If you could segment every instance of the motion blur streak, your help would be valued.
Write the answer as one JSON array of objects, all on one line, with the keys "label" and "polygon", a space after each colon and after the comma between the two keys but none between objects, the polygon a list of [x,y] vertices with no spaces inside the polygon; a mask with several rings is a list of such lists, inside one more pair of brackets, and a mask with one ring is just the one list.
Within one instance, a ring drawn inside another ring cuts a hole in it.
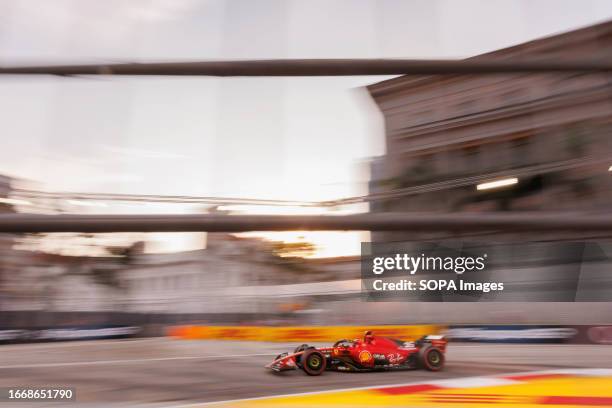
[{"label": "motion blur streak", "polygon": [[[7,345],[0,348],[0,359],[6,364],[17,365],[16,369],[1,368],[0,386],[4,387],[19,383],[45,385],[48,378],[59,384],[69,383],[77,388],[78,403],[128,404],[147,403],[143,406],[169,406],[196,403],[342,389],[398,386],[407,383],[435,383],[443,379],[468,386],[467,379],[478,376],[481,384],[487,381],[481,377],[506,377],[531,372],[548,371],[571,372],[576,368],[604,369],[612,369],[612,348],[599,346],[543,345],[475,345],[451,344],[448,351],[448,365],[445,371],[433,374],[425,371],[350,374],[330,373],[313,378],[294,371],[281,376],[262,372],[261,368],[277,351],[293,347],[294,343],[241,342],[221,341],[179,342],[161,338],[154,341],[143,343],[126,341],[82,343],[79,353],[64,347],[51,348],[47,345]],[[93,357],[99,360],[115,360],[124,354],[143,361],[121,365],[120,371],[112,364],[100,364],[87,371],[80,366],[60,366],[36,367],[37,364],[76,363]],[[175,359],[161,362],[147,359],[153,358],[206,356],[211,355],[246,355],[239,358],[232,357],[215,359]],[[555,388],[547,387],[545,382],[533,395],[552,395],[566,387],[568,383],[556,383]],[[130,395],[118,391],[126,382],[130,384]],[[318,406],[326,406],[330,401],[318,401]],[[194,375],[194,373],[214,373],[214,375]],[[485,392],[472,387],[473,392]],[[455,389],[453,393],[468,392]],[[31,367],[18,367],[21,365],[35,365]]]},{"label": "motion blur streak", "polygon": [[[0,0],[0,101],[2,144],[0,151],[0,405],[7,387],[64,387],[76,390],[74,406],[154,408],[213,404],[248,407],[447,406],[612,406],[612,19],[610,0],[405,0],[314,1],[302,0],[60,0],[32,1]],[[322,368],[385,370],[353,374]],[[381,273],[374,265],[402,260],[411,268],[389,263]],[[57,403],[21,403],[14,406],[50,406]]]}]

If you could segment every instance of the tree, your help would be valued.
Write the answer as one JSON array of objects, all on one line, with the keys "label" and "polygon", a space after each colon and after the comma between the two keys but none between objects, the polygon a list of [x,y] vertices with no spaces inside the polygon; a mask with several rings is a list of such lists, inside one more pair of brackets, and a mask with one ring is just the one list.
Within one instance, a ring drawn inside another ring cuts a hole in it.
[{"label": "tree", "polygon": [[272,243],[272,250],[275,255],[282,257],[305,257],[312,256],[316,252],[317,248],[314,244],[304,241],[292,242],[288,242],[278,241]]}]

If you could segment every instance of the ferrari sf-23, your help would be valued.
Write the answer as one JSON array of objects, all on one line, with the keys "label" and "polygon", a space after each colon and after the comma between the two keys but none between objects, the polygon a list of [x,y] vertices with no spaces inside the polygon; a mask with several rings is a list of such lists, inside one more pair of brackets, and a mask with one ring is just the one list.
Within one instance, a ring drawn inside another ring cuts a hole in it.
[{"label": "ferrari sf-23", "polygon": [[440,371],[444,366],[447,341],[442,335],[427,335],[415,341],[404,341],[387,337],[376,336],[371,331],[367,331],[361,339],[350,340],[344,339],[335,342],[332,347],[317,348],[304,344],[296,348],[293,353],[284,353],[279,355],[265,367],[277,372],[301,369],[307,374],[313,376],[322,374],[325,370],[353,372],[376,371],[399,369],[411,369],[424,368],[431,371]]}]

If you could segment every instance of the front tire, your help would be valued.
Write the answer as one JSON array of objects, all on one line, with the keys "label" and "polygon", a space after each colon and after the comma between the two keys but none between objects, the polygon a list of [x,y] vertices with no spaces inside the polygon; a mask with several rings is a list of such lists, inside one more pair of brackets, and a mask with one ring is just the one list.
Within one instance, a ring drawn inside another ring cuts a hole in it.
[{"label": "front tire", "polygon": [[421,365],[425,368],[430,371],[439,371],[443,368],[445,360],[444,353],[440,352],[442,351],[436,347],[431,346],[424,349],[420,352],[420,359]]},{"label": "front tire", "polygon": [[325,371],[326,367],[326,358],[322,353],[315,349],[311,349],[304,352],[301,359],[302,363],[302,368],[308,375],[312,376],[316,376],[320,375]]},{"label": "front tire", "polygon": [[[304,351],[308,349],[314,349],[314,347],[307,344],[303,344],[295,348],[294,353],[299,353]],[[302,359],[303,355],[301,355],[295,357],[296,365],[300,368],[302,368]]]}]

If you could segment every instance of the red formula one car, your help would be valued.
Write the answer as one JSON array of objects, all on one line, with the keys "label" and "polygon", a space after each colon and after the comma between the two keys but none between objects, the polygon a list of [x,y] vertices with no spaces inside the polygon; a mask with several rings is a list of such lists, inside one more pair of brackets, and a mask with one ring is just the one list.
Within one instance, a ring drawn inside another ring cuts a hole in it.
[{"label": "red formula one car", "polygon": [[447,341],[442,335],[427,335],[416,341],[404,341],[392,338],[375,336],[371,331],[367,331],[362,339],[350,340],[343,339],[338,341],[331,347],[317,348],[304,344],[296,348],[293,353],[284,353],[279,355],[266,367],[276,372],[297,369],[301,369],[308,375],[320,375],[326,370],[354,372],[399,369],[414,369],[422,367],[431,371],[438,371],[442,369],[444,364]]}]

